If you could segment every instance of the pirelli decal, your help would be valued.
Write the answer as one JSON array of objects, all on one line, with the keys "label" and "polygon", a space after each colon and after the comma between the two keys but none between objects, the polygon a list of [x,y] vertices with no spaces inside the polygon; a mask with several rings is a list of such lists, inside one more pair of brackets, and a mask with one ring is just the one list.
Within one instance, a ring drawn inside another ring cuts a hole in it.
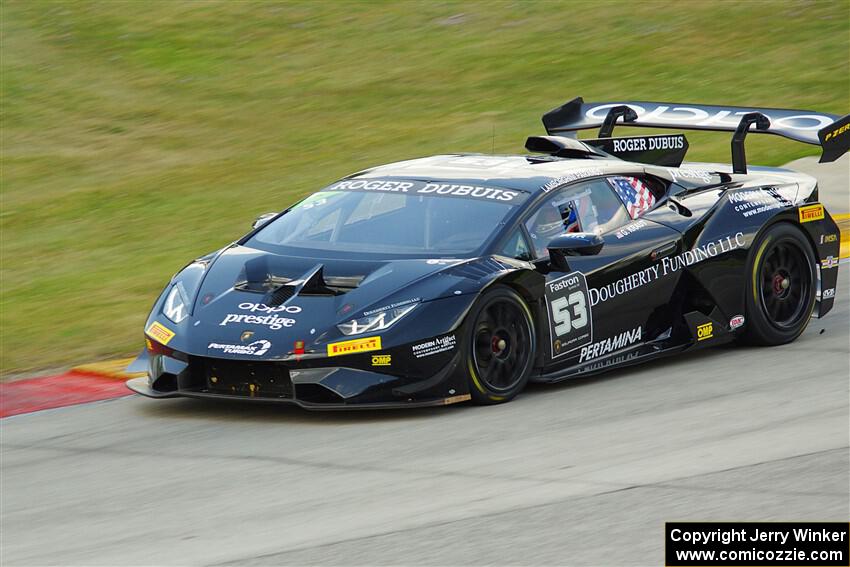
[{"label": "pirelli decal", "polygon": [[327,345],[327,355],[330,357],[372,351],[382,349],[380,336],[345,341],[341,342],[333,343]]},{"label": "pirelli decal", "polygon": [[170,340],[175,336],[175,333],[163,325],[158,322],[154,321],[145,331],[148,336],[157,342],[163,345],[167,345]]},{"label": "pirelli decal", "polygon": [[823,205],[819,204],[814,204],[816,205],[803,206],[799,208],[799,221],[803,223],[821,220],[825,219],[825,213]]}]

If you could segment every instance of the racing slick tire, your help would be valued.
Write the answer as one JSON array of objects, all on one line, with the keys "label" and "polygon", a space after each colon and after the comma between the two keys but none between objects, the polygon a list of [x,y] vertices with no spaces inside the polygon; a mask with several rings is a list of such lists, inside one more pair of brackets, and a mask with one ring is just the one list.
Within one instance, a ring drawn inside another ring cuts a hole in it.
[{"label": "racing slick tire", "polygon": [[747,327],[743,338],[746,343],[769,346],[785,344],[796,339],[807,327],[815,304],[816,286],[816,258],[813,248],[802,231],[792,224],[783,222],[772,226],[758,238],[748,263],[748,281],[746,293],[746,315]]},{"label": "racing slick tire", "polygon": [[481,297],[470,312],[467,339],[467,373],[472,401],[478,404],[495,404],[509,401],[522,391],[527,383],[532,370],[536,341],[533,319],[530,310],[520,295],[506,285],[496,285]]}]

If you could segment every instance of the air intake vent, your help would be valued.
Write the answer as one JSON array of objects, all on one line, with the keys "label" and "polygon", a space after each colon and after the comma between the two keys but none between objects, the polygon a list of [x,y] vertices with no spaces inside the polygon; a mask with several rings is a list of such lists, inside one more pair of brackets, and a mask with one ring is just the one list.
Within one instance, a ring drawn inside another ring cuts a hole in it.
[{"label": "air intake vent", "polygon": [[281,305],[295,294],[295,286],[289,285],[282,285],[272,293],[267,305],[272,307]]},{"label": "air intake vent", "polygon": [[450,274],[455,276],[464,277],[474,280],[479,280],[487,276],[508,269],[505,265],[492,258],[486,258],[471,262],[460,264],[451,268],[444,273]]}]

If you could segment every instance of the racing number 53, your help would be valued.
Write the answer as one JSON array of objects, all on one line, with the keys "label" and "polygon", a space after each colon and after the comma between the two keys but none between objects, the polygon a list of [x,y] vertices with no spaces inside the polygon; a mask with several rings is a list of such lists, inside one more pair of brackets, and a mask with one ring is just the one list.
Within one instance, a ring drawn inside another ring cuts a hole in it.
[{"label": "racing number 53", "polygon": [[560,297],[551,301],[551,307],[553,319],[555,324],[554,327],[555,334],[559,337],[569,333],[572,329],[580,329],[587,325],[588,321],[586,301],[583,291],[576,291],[565,297]]}]

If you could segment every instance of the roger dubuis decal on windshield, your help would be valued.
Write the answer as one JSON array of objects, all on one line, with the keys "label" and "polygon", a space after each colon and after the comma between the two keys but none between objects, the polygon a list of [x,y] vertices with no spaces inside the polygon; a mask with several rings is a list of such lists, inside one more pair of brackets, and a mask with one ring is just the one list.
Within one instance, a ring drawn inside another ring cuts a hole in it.
[{"label": "roger dubuis decal on windshield", "polygon": [[354,191],[377,192],[400,193],[416,195],[454,197],[472,199],[491,200],[513,204],[519,204],[527,199],[528,193],[519,190],[475,185],[440,183],[432,183],[411,180],[405,181],[382,179],[355,179],[338,182],[326,188],[325,191]]}]

